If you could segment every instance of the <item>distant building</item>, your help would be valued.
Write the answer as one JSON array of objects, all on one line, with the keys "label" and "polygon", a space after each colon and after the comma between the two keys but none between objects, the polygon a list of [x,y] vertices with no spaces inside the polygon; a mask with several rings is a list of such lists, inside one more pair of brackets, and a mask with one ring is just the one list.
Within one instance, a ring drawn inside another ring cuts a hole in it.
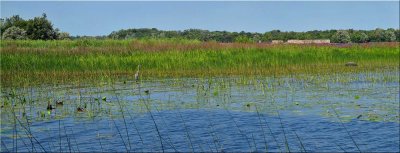
[{"label": "distant building", "polygon": [[287,43],[296,44],[325,44],[330,43],[330,40],[328,39],[319,39],[315,40],[288,40]]},{"label": "distant building", "polygon": [[284,43],[284,41],[282,40],[272,40],[272,44],[277,44]]}]

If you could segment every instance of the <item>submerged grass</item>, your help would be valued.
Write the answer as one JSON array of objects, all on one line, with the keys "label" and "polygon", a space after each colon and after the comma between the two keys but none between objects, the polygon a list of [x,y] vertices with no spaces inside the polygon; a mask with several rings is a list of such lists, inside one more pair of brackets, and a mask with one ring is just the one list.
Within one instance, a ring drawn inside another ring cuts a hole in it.
[{"label": "submerged grass", "polygon": [[[55,41],[0,41],[1,84],[6,85],[12,83],[31,83],[37,81],[72,81],[100,79],[107,79],[123,75],[131,75],[135,73],[137,65],[141,64],[143,68],[142,74],[144,78],[153,77],[193,77],[231,75],[274,75],[346,72],[387,69],[398,69],[399,59],[399,43],[356,44],[350,45],[295,45],[283,44],[279,45],[265,44],[251,44],[204,42],[171,39],[173,40],[95,40]],[[345,67],[345,63],[350,61],[358,63],[358,67]]]}]

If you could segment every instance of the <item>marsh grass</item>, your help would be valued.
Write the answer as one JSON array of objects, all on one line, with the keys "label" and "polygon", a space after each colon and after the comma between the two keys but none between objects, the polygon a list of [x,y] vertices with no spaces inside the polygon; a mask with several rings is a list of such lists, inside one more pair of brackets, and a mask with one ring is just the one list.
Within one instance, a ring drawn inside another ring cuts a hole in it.
[{"label": "marsh grass", "polygon": [[[287,44],[277,45],[249,43],[250,44],[235,43],[197,42],[199,41],[168,39],[164,40],[150,40],[90,40],[60,41],[4,41],[0,42],[1,49],[0,53],[1,81],[2,85],[32,83],[46,80],[50,82],[63,82],[111,79],[120,76],[131,76],[135,73],[137,65],[141,64],[143,69],[142,74],[143,78],[156,77],[199,77],[245,75],[249,76],[260,75],[315,74],[313,73],[357,72],[369,70],[398,69],[399,57],[399,43],[358,44],[346,45],[291,45]],[[354,67],[345,67],[345,63],[350,61],[355,62],[360,66]]]}]

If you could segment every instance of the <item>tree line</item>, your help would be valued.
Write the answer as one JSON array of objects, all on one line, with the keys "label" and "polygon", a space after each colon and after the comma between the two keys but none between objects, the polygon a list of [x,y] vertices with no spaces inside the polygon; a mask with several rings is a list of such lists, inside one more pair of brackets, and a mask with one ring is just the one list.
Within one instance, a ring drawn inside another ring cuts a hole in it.
[{"label": "tree line", "polygon": [[229,42],[240,42],[244,43],[253,42],[270,42],[273,40],[281,40],[286,41],[290,39],[308,40],[313,39],[329,39],[334,43],[348,43],[387,42],[400,41],[400,29],[392,29],[394,28],[384,29],[378,28],[374,30],[355,30],[351,29],[341,30],[318,30],[303,32],[273,30],[265,33],[251,32],[243,32],[213,31],[198,29],[191,29],[180,31],[159,30],[155,28],[125,29],[111,32],[108,36],[71,36],[66,32],[62,32],[57,28],[53,28],[52,22],[48,20],[46,14],[43,14],[42,16],[27,20],[22,19],[20,16],[16,15],[5,19],[1,19],[0,29],[2,39],[22,39],[43,40],[66,39],[84,39],[88,38],[93,39],[158,39],[168,38],[185,39],[204,41]]},{"label": "tree line", "polygon": [[24,40],[28,39],[33,40],[46,40],[65,39],[69,39],[70,37],[69,33],[65,32],[60,32],[59,28],[53,28],[53,24],[47,19],[47,15],[44,13],[39,17],[35,17],[32,19],[26,20],[22,18],[18,15],[15,15],[11,17],[3,19],[0,19],[0,30],[2,39],[13,39]]},{"label": "tree line", "polygon": [[400,41],[400,30],[391,28],[385,30],[378,28],[374,30],[355,30],[351,29],[343,30],[327,30],[321,31],[317,30],[304,32],[294,32],[292,31],[288,32],[277,30],[261,33],[253,32],[255,33],[241,31],[241,32],[216,31],[212,31],[197,29],[190,29],[182,31],[165,31],[154,28],[143,28],[139,29],[125,29],[113,32],[107,36],[107,38],[114,39],[150,38],[171,38],[194,39],[202,41],[232,42],[270,42],[273,40],[281,40],[286,41],[290,39],[308,40],[313,39],[329,39],[335,43],[348,43],[352,42],[355,43],[378,42],[387,42]]}]

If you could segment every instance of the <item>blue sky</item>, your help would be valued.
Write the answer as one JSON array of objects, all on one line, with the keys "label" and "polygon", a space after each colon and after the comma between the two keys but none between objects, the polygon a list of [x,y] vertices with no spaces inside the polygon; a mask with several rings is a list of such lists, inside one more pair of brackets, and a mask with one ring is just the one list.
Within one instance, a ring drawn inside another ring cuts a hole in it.
[{"label": "blue sky", "polygon": [[8,17],[17,14],[26,19],[32,18],[40,15],[45,12],[56,28],[74,35],[106,35],[112,32],[120,29],[135,28],[157,28],[163,30],[182,30],[192,28],[211,30],[241,31],[256,32],[264,32],[276,29],[287,31],[301,31],[316,30],[339,29],[364,29],[366,30],[378,28],[399,28],[399,1],[373,2],[345,2],[341,1],[333,2],[321,2],[316,1],[306,2],[281,2],[263,1],[241,2],[182,2],[177,1],[173,2],[134,2],[130,1],[110,2],[101,1],[95,2],[91,1],[71,1],[67,2],[45,1],[39,2],[5,1],[1,1],[1,18]]}]

